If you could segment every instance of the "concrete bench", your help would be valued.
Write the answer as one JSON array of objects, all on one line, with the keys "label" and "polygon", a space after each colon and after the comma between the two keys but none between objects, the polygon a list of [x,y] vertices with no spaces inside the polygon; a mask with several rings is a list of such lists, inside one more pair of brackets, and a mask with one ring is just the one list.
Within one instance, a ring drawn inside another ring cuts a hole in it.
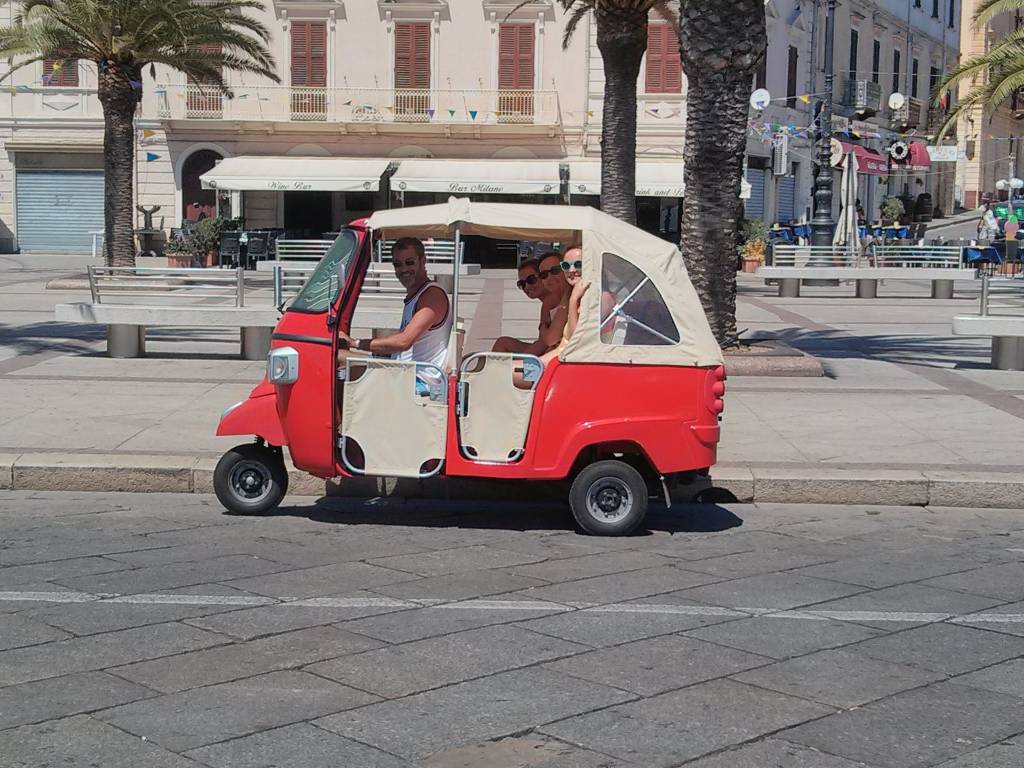
[{"label": "concrete bench", "polygon": [[[264,359],[269,351],[271,334],[281,315],[276,308],[269,306],[236,307],[232,306],[186,306],[71,303],[55,305],[55,319],[59,322],[107,325],[107,352],[110,357],[129,358],[145,356],[145,333],[147,326],[240,328],[240,354],[243,359],[252,360]],[[351,327],[375,330],[396,330],[401,322],[401,305],[358,307]]]},{"label": "concrete bench", "polygon": [[801,280],[843,280],[856,282],[856,297],[861,298],[876,298],[878,285],[879,280],[908,281],[932,281],[931,297],[939,299],[948,299],[953,297],[954,280],[976,280],[975,269],[942,267],[880,267],[858,266],[762,266],[757,268],[755,275],[768,279],[779,280],[779,297],[799,297]]},{"label": "concrete bench", "polygon": [[992,340],[991,365],[994,369],[1024,371],[1024,280],[1014,279],[993,279],[985,274],[982,278],[981,302],[978,315],[959,315],[954,317],[952,327],[954,335],[974,336],[990,336]]}]

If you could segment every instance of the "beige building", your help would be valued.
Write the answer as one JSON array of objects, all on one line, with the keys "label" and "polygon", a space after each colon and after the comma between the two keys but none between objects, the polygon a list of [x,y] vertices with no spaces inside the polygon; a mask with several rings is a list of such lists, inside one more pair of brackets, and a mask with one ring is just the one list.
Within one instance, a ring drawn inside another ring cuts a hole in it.
[{"label": "beige building", "polygon": [[[986,115],[980,105],[959,120],[957,130],[960,157],[957,173],[957,189],[965,208],[978,207],[986,195],[1005,198],[1006,194],[997,191],[996,181],[1020,176],[1019,146],[1020,120],[1014,116],[1024,109],[1024,103],[1019,93],[992,115]],[[961,36],[961,45],[965,58],[984,54],[1008,35],[1021,27],[1024,15],[1019,10],[1014,14],[1003,14],[984,26],[976,28],[969,21],[974,15],[978,0],[964,0],[963,17],[965,21]],[[961,94],[970,90],[970,83],[961,86]]]},{"label": "beige building", "polygon": [[[442,200],[455,193],[507,201],[596,203],[599,183],[602,64],[592,23],[583,22],[566,50],[562,46],[565,15],[553,0],[536,0],[518,8],[519,0],[268,0],[260,15],[271,31],[270,47],[278,63],[279,84],[251,75],[230,74],[233,98],[222,97],[162,67],[145,73],[144,96],[137,120],[137,204],[161,207],[154,220],[165,229],[217,212],[244,218],[246,227],[279,227],[295,235],[317,237],[375,209]],[[102,229],[102,114],[95,94],[96,74],[93,63],[55,63],[23,69],[0,94],[0,251],[89,251],[93,231]],[[685,113],[684,87],[673,30],[652,17],[649,49],[640,75],[638,109],[638,207],[641,226],[673,238],[677,232]],[[11,5],[0,6],[0,19],[10,19]]]}]

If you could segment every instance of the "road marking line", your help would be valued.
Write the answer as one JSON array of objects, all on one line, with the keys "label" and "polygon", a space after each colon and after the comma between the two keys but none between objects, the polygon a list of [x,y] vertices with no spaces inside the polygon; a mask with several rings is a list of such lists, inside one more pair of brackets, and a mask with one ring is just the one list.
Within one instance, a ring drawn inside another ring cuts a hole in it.
[{"label": "road marking line", "polygon": [[454,601],[438,598],[405,599],[384,597],[324,597],[297,599],[281,599],[263,596],[233,595],[141,594],[128,595],[100,594],[70,591],[0,591],[0,602],[84,603],[89,602],[128,605],[186,605],[269,606],[316,608],[408,608],[462,610],[550,611],[554,613],[577,612],[583,614],[600,614],[604,613],[682,615],[736,618],[755,617],[817,621],[920,623],[950,622],[960,624],[1024,624],[1024,613],[1004,613],[986,612],[961,615],[939,612],[897,611],[863,611],[816,609],[791,609],[648,603],[616,603],[599,605],[591,603],[560,603],[538,600],[475,599]]}]

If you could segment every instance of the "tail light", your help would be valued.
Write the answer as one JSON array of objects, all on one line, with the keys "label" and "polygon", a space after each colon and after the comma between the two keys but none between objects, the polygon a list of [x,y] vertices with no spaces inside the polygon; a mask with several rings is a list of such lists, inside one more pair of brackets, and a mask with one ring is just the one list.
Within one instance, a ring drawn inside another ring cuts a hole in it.
[{"label": "tail light", "polygon": [[711,414],[716,416],[720,414],[724,411],[724,401],[723,399],[726,388],[726,374],[724,366],[719,366],[713,369],[709,369],[706,374],[704,391],[705,397],[705,406]]}]

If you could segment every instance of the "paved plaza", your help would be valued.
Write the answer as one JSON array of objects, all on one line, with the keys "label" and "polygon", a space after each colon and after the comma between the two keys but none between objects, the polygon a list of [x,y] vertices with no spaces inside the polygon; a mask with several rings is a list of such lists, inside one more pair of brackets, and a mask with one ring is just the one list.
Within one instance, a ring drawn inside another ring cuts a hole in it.
[{"label": "paved plaza", "polygon": [[320,501],[297,497],[268,518],[226,516],[207,495],[4,493],[0,496],[0,763],[7,768],[66,766],[252,767],[605,768],[680,766],[699,768],[1017,768],[1024,764],[1024,520],[1017,511],[922,508],[760,505],[680,506],[653,514],[643,535],[606,540],[572,534],[562,504]]}]

